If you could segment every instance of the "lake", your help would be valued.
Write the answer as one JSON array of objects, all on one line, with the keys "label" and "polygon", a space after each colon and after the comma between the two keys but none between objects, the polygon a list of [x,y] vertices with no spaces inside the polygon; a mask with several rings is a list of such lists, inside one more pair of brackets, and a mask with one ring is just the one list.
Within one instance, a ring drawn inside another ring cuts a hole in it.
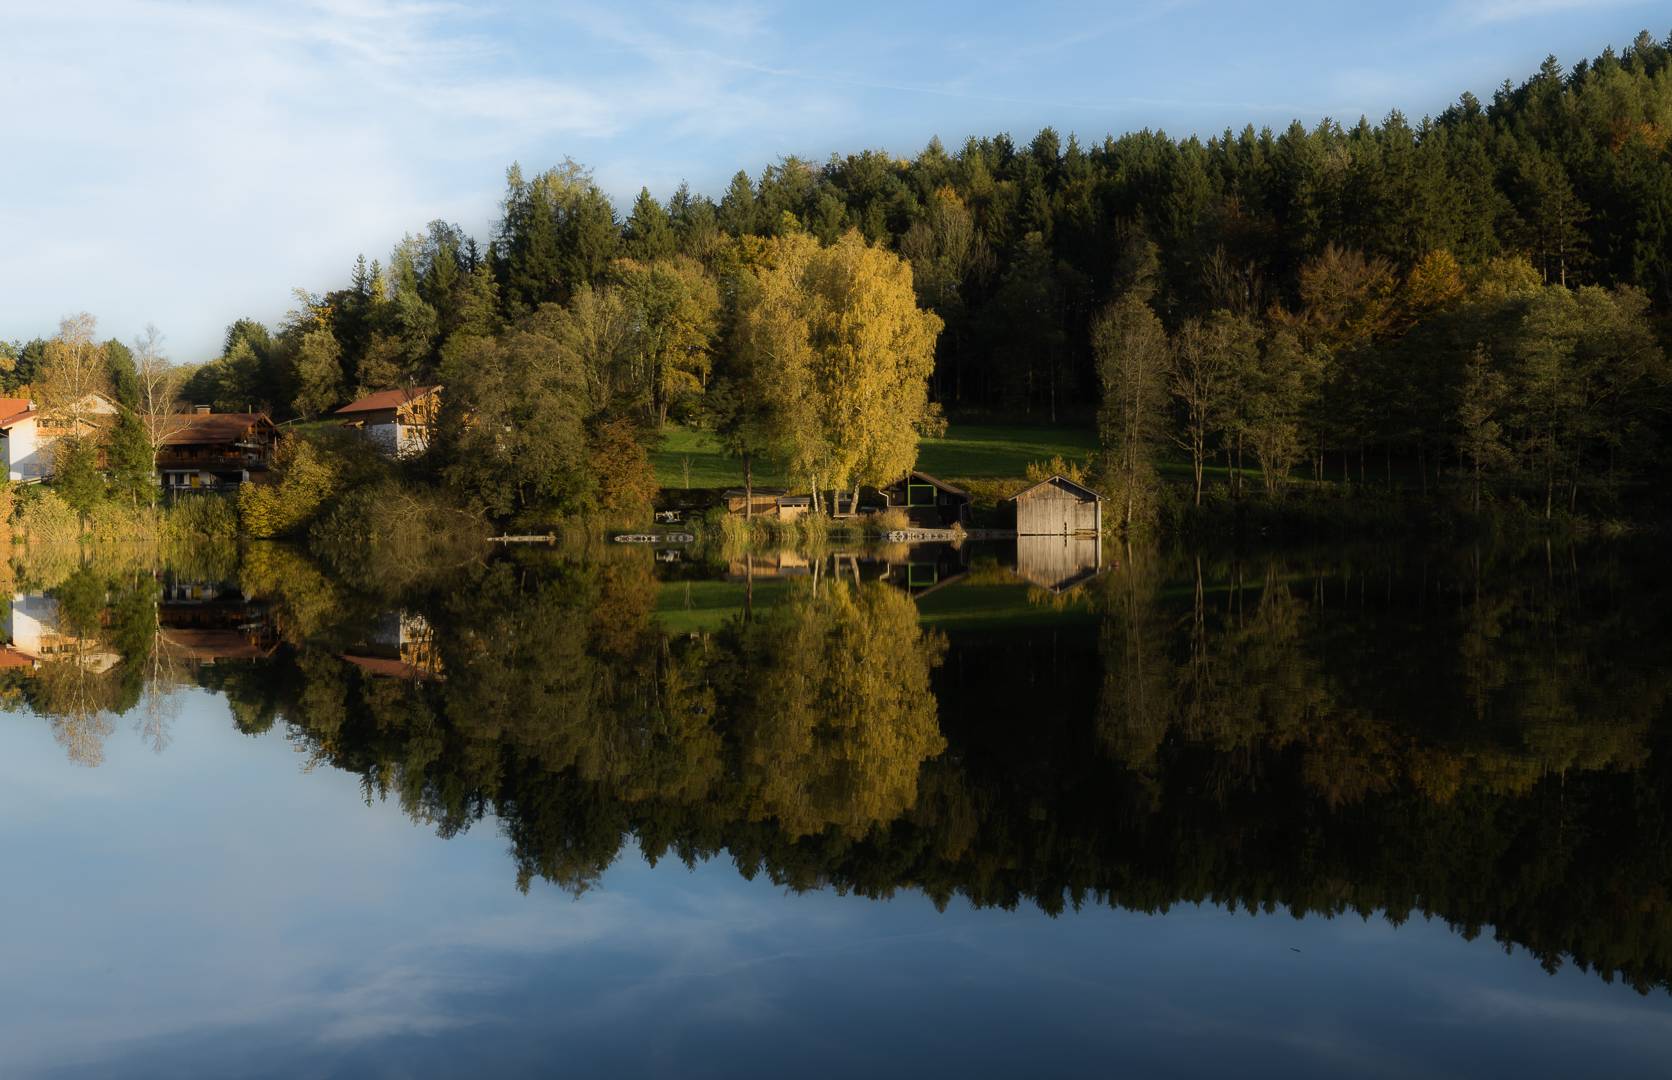
[{"label": "lake", "polygon": [[1672,584],[1659,539],[1214,549],[1027,541],[755,553],[577,543],[440,556],[263,545],[156,550],[16,548],[0,681],[0,1074],[7,1077],[880,1076],[1419,1076],[1661,1074],[1672,1030]]}]

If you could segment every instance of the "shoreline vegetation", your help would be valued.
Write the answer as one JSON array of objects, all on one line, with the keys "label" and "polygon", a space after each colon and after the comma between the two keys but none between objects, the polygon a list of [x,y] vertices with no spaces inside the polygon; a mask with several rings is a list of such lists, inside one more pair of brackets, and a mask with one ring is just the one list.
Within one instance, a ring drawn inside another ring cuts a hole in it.
[{"label": "shoreline vegetation", "polygon": [[[1006,134],[929,145],[911,158],[873,150],[816,162],[792,156],[735,178],[717,200],[688,189],[617,208],[581,164],[506,173],[502,216],[485,243],[440,220],[400,239],[385,262],[360,258],[341,288],[294,291],[295,305],[276,330],[245,318],[228,326],[221,355],[200,364],[172,364],[154,327],[129,345],[98,341],[91,314],[67,316],[53,339],[0,344],[0,386],[21,417],[38,417],[52,489],[15,488],[6,521],[31,540],[243,537],[444,547],[494,535],[646,529],[656,511],[691,510],[694,526],[728,542],[812,541],[855,528],[830,512],[918,469],[973,494],[975,527],[1004,527],[1005,498],[1041,469],[1068,472],[1107,497],[1102,522],[1115,535],[1207,536],[1618,532],[1667,522],[1672,426],[1672,45],[1643,32],[1627,48],[1565,66],[1553,58],[1485,103],[1466,93],[1437,117],[1235,131],[1204,140],[1146,131],[1085,143],[1046,127],[1025,145]],[[153,482],[171,416],[199,410],[268,416],[286,434],[234,497],[155,495]],[[434,394],[396,427],[397,461],[341,424],[336,410],[379,394]],[[729,486],[783,487],[812,501],[797,523],[733,522],[708,510]]]}]

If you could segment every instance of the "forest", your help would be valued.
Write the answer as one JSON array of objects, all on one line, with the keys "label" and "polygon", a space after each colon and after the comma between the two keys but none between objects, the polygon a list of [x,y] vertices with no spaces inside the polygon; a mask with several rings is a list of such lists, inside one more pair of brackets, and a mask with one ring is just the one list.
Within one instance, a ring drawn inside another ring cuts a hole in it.
[{"label": "forest", "polygon": [[[639,513],[656,488],[643,457],[671,422],[701,426],[741,461],[766,460],[816,491],[882,483],[911,465],[916,440],[954,420],[1098,427],[1105,450],[1092,465],[1127,526],[1157,516],[1158,457],[1189,463],[1188,501],[1202,503],[1209,463],[1228,469],[1228,490],[1278,499],[1298,479],[1421,489],[1448,483],[1476,510],[1499,480],[1541,515],[1664,489],[1672,312],[1672,44],[1642,32],[1629,47],[1565,67],[1552,57],[1519,86],[1506,81],[1486,103],[1467,93],[1436,117],[1340,121],[1178,139],[1147,130],[1085,143],[1047,127],[1023,145],[1004,134],[929,145],[911,158],[873,150],[817,162],[792,156],[735,177],[717,199],[688,190],[617,207],[575,161],[533,174],[511,166],[494,235],[481,241],[442,221],[402,238],[385,261],[360,259],[341,288],[296,291],[296,306],[276,329],[245,318],[228,327],[221,356],[181,371],[184,400],[308,421],[376,389],[445,384],[442,429],[411,477],[477,512],[534,523],[586,512]],[[9,388],[38,379],[48,342],[5,346]]]}]

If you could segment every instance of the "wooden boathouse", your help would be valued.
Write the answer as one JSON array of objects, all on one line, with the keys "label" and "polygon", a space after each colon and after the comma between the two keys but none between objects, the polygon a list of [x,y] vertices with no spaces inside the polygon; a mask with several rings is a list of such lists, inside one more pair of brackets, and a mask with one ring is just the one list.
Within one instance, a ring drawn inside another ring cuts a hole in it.
[{"label": "wooden boathouse", "polygon": [[1084,485],[1059,475],[1053,475],[1017,493],[1012,499],[1016,506],[1018,536],[1057,536],[1081,533],[1101,534],[1101,504],[1107,498]]}]

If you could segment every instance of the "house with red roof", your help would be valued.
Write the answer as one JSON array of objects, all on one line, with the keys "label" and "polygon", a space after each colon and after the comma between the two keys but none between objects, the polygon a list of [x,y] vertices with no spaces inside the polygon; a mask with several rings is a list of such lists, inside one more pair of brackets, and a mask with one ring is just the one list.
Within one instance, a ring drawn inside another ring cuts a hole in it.
[{"label": "house with red roof", "polygon": [[399,458],[423,452],[428,447],[439,414],[441,385],[379,391],[336,410],[336,415],[344,417],[345,426],[358,429],[387,455]]},{"label": "house with red roof", "polygon": [[[50,478],[56,473],[57,441],[73,432],[101,441],[103,432],[114,423],[119,410],[117,405],[101,394],[93,393],[69,416],[66,410],[40,410],[33,401],[14,398],[0,398],[0,448],[5,459],[8,479],[13,482],[36,483]],[[100,468],[104,466],[103,454],[100,450]]]}]

